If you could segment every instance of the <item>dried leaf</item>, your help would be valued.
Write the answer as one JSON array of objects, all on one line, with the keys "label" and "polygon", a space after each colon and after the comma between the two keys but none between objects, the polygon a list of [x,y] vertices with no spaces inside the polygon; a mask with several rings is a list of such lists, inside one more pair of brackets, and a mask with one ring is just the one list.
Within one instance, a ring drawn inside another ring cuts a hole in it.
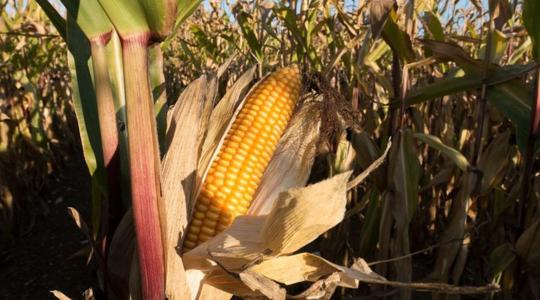
[{"label": "dried leaf", "polygon": [[319,280],[313,284],[306,290],[300,294],[293,296],[288,296],[289,299],[300,299],[304,300],[313,299],[329,300],[340,282],[340,276],[339,272],[335,272],[324,279]]},{"label": "dried leaf", "polygon": [[305,186],[309,177],[310,171],[314,161],[317,141],[318,141],[320,122],[320,115],[316,104],[305,103],[300,109],[292,118],[261,180],[261,183],[255,195],[248,214],[253,215],[261,215],[268,214],[279,194],[291,188],[295,188]]},{"label": "dried leaf", "polygon": [[90,237],[90,232],[86,223],[82,218],[79,213],[76,209],[72,207],[68,207],[68,212],[74,221],[77,227],[88,237]]},{"label": "dried leaf", "polygon": [[198,151],[194,150],[198,148],[199,137],[204,133],[200,132],[203,111],[208,101],[212,101],[211,97],[207,97],[207,93],[213,94],[208,88],[216,85],[215,80],[213,84],[207,81],[206,76],[202,76],[187,87],[180,96],[176,106],[173,110],[172,117],[167,135],[170,143],[162,162],[162,182],[163,196],[160,205],[161,223],[164,247],[166,278],[166,294],[169,299],[189,299],[189,290],[186,284],[184,267],[178,250],[181,246],[183,233],[188,223],[188,216],[189,208],[197,181],[197,169]]},{"label": "dried leaf", "polygon": [[219,259],[222,265],[229,270],[240,270],[245,264],[264,256],[274,256],[294,252],[340,222],[344,216],[346,200],[346,186],[347,180],[351,173],[347,172],[318,183],[302,188],[293,189],[280,194],[269,215],[261,216],[241,216],[236,218],[231,227],[184,255],[186,267],[203,269],[212,267],[212,259]]},{"label": "dried leaf", "polygon": [[477,167],[482,171],[482,181],[480,193],[484,195],[490,191],[497,183],[501,181],[505,171],[505,167],[509,162],[510,143],[509,142],[511,135],[511,131],[507,131],[498,135],[488,146],[483,152]]},{"label": "dried leaf", "polygon": [[264,226],[262,229],[265,234],[266,246],[274,255],[291,253],[299,249],[316,238],[321,234],[339,223],[344,217],[346,201],[346,189],[347,181],[352,172],[346,172],[346,173],[335,176],[327,180],[299,189],[293,189],[281,194],[275,205],[267,218]]},{"label": "dried leaf", "polygon": [[60,300],[71,300],[71,298],[70,298],[63,293],[57,290],[51,290],[53,291],[49,291],[53,294],[53,296]]},{"label": "dried leaf", "polygon": [[286,291],[273,281],[257,273],[253,272],[249,270],[245,270],[239,274],[241,281],[254,291],[258,291],[259,292],[269,299],[276,300],[285,300],[286,295]]},{"label": "dried leaf", "polygon": [[204,282],[203,281],[202,287],[197,297],[197,299],[202,300],[227,300],[231,298],[232,294],[219,289],[211,285]]}]

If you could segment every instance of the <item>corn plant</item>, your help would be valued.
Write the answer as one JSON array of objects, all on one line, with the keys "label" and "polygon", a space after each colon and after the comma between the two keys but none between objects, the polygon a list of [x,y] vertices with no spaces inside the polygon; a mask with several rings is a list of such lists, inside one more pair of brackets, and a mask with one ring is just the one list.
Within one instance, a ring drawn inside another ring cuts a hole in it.
[{"label": "corn plant", "polygon": [[[397,299],[418,298],[416,290],[430,291],[436,299],[452,294],[486,293],[486,298],[527,298],[538,294],[536,279],[539,234],[537,154],[538,108],[538,30],[536,1],[498,1],[461,3],[457,1],[360,1],[355,5],[333,1],[299,1],[211,3],[208,11],[200,7],[191,19],[186,19],[199,2],[98,1],[74,4],[65,0],[68,13],[66,20],[39,1],[70,46],[76,109],[83,146],[101,207],[100,231],[96,243],[100,249],[105,280],[118,295],[147,298],[226,298],[232,295],[281,299],[294,294],[298,298],[356,297],[376,292]],[[297,86],[296,79],[285,74],[265,76],[269,71],[295,63],[301,68],[303,79],[300,99],[287,126],[266,136],[272,143],[263,161],[249,159],[257,125],[266,130],[266,120],[256,109],[272,114],[271,100],[276,92],[271,86]],[[131,211],[109,226],[106,220],[116,200],[109,153],[119,153],[129,167],[115,171],[129,178]],[[114,131],[113,112],[127,125],[127,151],[122,155],[123,133]],[[163,41],[164,65],[160,65],[160,48],[148,48]],[[244,186],[238,178],[250,176],[249,169],[256,170]],[[247,92],[256,72],[260,82]],[[314,284],[291,286],[306,281]],[[361,281],[370,287],[358,288]],[[125,104],[127,119],[121,113]]]}]

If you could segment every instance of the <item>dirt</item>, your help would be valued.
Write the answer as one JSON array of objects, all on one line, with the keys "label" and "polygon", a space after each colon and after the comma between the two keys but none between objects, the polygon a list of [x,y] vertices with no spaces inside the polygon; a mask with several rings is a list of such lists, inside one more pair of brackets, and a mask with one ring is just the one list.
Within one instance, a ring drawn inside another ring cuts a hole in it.
[{"label": "dirt", "polygon": [[67,208],[72,207],[78,210],[85,220],[89,220],[90,212],[90,179],[82,156],[70,161],[59,174],[53,175],[52,183],[46,191],[42,193],[50,211],[46,215],[38,217],[31,231],[24,236],[18,238],[8,249],[6,253],[0,254],[0,299],[56,299],[49,291],[54,290],[60,291],[72,299],[78,299],[86,289],[97,285],[92,266],[86,265],[86,256],[77,253],[87,246],[86,238],[78,229],[68,213]]}]

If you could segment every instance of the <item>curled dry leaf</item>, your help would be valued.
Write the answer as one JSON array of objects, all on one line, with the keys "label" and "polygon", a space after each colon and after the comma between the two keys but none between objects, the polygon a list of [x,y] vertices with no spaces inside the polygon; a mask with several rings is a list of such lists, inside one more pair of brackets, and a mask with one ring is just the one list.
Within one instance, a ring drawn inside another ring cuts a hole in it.
[{"label": "curled dry leaf", "polygon": [[274,300],[285,300],[286,294],[285,289],[281,288],[280,285],[264,276],[263,276],[258,273],[247,270],[240,273],[239,276],[241,281],[252,290],[259,292],[268,298]]},{"label": "curled dry leaf", "polygon": [[316,255],[309,253],[302,253],[294,255],[274,258],[263,262],[250,268],[249,270],[267,277],[271,279],[287,285],[305,281],[316,281],[323,277],[339,272],[340,279],[337,285],[352,288],[358,287],[358,280],[385,280],[383,277],[372,271],[361,258],[354,264],[352,268],[348,268],[334,264]]},{"label": "curled dry leaf", "polygon": [[339,272],[335,272],[326,278],[319,280],[313,284],[306,290],[300,294],[292,296],[289,296],[289,299],[318,299],[325,300],[330,299],[338,285],[340,281],[340,276]]},{"label": "curled dry leaf", "polygon": [[71,298],[70,298],[63,293],[57,290],[51,290],[53,291],[49,291],[53,294],[53,296],[60,300],[71,300]]},{"label": "curled dry leaf", "polygon": [[[319,133],[320,122],[321,120],[319,110],[316,103],[306,102],[292,118],[261,180],[261,184],[258,189],[248,213],[251,215],[259,215],[268,214],[273,204],[273,199],[277,199],[278,195],[283,191],[293,188],[305,186],[309,177],[310,171],[314,161]],[[320,96],[315,102],[321,101]]]}]

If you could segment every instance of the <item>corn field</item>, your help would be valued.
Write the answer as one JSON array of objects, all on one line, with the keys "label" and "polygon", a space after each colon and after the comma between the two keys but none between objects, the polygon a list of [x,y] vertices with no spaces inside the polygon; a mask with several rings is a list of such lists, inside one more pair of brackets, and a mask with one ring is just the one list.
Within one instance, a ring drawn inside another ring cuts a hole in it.
[{"label": "corn field", "polygon": [[91,182],[91,218],[87,218],[71,207],[67,212],[89,243],[82,253],[99,284],[72,296],[50,287],[52,294],[60,299],[439,299],[540,299],[540,84],[540,2],[533,0],[362,0],[340,1],[314,0],[265,1],[87,0],[0,1],[0,204],[0,250],[17,251],[12,244],[32,229],[35,217],[44,217],[50,208],[42,199],[72,159],[81,151]]}]

